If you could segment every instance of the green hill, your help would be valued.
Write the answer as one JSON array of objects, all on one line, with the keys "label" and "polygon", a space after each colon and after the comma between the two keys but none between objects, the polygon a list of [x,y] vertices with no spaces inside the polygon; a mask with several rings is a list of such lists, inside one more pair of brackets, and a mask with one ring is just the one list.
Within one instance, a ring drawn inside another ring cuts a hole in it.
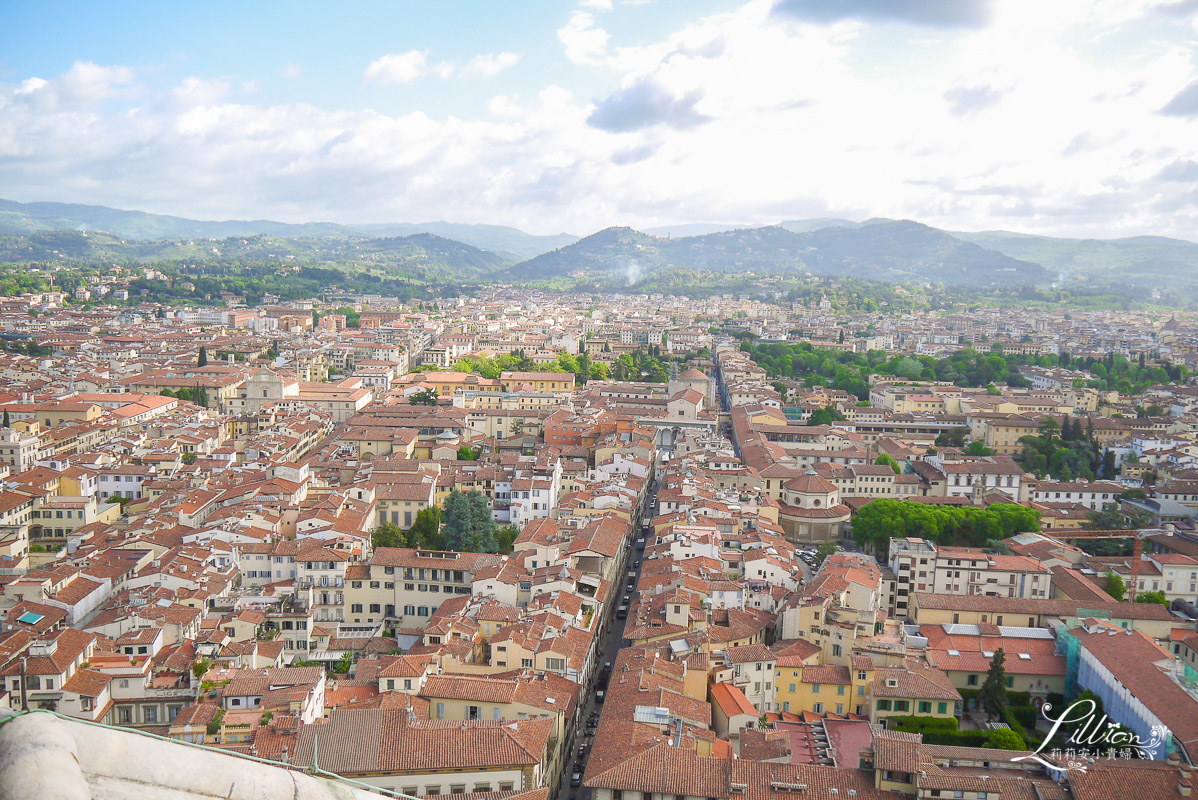
[{"label": "green hill", "polygon": [[463,243],[428,234],[376,239],[287,238],[267,235],[173,241],[133,241],[100,232],[56,231],[15,236],[0,236],[0,262],[82,266],[106,264],[127,264],[200,265],[210,268],[230,268],[247,265],[307,266],[337,269],[347,272],[374,271],[380,274],[430,280],[482,278],[510,265],[511,260]]},{"label": "green hill", "polygon": [[887,281],[928,281],[967,286],[1044,282],[1048,276],[1041,267],[956,238],[938,230],[915,222],[882,220],[850,228],[830,227],[798,233],[779,226],[718,232],[699,236],[663,239],[627,228],[609,228],[568,246],[515,265],[502,275],[510,280],[551,280],[565,277],[612,286],[632,286],[664,270],[691,269],[722,273],[844,275]]},{"label": "green hill", "polygon": [[325,238],[356,239],[386,237],[402,237],[425,233],[459,241],[480,249],[502,254],[513,260],[525,259],[571,243],[578,238],[567,234],[538,236],[505,226],[440,222],[345,225],[321,222],[294,224],[262,220],[199,221],[181,217],[115,209],[102,206],[48,202],[22,203],[0,199],[0,234],[23,234],[58,231],[108,232],[123,238],[149,241],[178,239],[270,236],[294,238]]},{"label": "green hill", "polygon": [[1052,274],[1079,275],[1102,279],[1120,277],[1129,278],[1182,279],[1188,282],[1198,280],[1198,243],[1164,237],[1144,236],[1108,240],[1056,238],[1000,231],[974,233],[952,232],[952,236],[1020,259],[1037,262]]}]

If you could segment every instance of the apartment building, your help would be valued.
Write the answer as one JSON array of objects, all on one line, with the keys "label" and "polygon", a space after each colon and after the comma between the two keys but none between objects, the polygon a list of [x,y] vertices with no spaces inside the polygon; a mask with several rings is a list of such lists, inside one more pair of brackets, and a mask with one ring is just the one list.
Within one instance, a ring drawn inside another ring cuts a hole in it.
[{"label": "apartment building", "polygon": [[909,537],[891,540],[887,563],[894,575],[894,590],[891,594],[890,614],[904,619],[908,617],[910,595],[917,593],[954,594],[1036,599],[1051,597],[1051,572],[1038,560],[1025,556],[994,554],[975,548],[941,546],[920,538]]},{"label": "apartment building", "polygon": [[501,564],[506,557],[493,554],[418,550],[403,548],[378,548],[373,553],[368,564],[351,564],[346,571],[344,622],[354,624],[386,624],[404,628],[423,629],[433,614],[442,603],[456,595],[470,594],[475,573],[486,567]]}]

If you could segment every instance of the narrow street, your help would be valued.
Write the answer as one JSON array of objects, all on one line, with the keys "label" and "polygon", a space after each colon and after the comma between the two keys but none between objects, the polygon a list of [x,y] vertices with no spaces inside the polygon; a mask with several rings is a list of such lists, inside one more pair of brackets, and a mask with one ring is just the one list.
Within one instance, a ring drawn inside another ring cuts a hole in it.
[{"label": "narrow street", "polygon": [[[615,618],[615,610],[622,604],[624,595],[635,595],[635,589],[628,589],[629,572],[633,573],[635,582],[639,583],[644,553],[636,544],[642,529],[639,524],[632,533],[632,546],[625,549],[626,559],[617,581],[613,581],[609,606],[610,615],[608,629],[597,651],[595,673],[590,686],[583,686],[584,707],[579,717],[579,724],[570,743],[570,757],[563,773],[557,795],[560,800],[589,800],[590,789],[569,786],[574,769],[585,772],[587,757],[580,754],[580,746],[585,746],[588,754],[593,737],[587,736],[587,720],[595,713],[602,714],[603,704],[597,702],[596,692],[606,687],[599,681],[606,663],[615,664],[617,652],[626,644],[623,635],[627,621]],[[655,475],[649,486],[645,504],[644,519],[652,519],[656,503],[658,483]]]}]

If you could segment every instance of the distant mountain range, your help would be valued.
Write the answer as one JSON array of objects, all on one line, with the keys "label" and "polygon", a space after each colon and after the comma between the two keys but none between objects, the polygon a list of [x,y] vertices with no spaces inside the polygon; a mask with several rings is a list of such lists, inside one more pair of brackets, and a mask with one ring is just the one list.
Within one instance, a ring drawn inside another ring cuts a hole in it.
[{"label": "distant mountain range", "polygon": [[443,222],[346,225],[330,223],[293,224],[268,221],[205,221],[79,204],[0,202],[0,259],[7,261],[77,262],[93,259],[146,262],[285,258],[303,264],[385,266],[388,272],[436,278],[536,281],[566,278],[604,288],[631,286],[675,269],[746,275],[786,274],[845,275],[884,281],[927,281],[978,287],[1000,284],[1051,284],[1063,276],[1099,283],[1137,282],[1198,293],[1198,243],[1151,236],[1104,240],[1065,239],[998,231],[970,233],[941,230],[912,221],[877,218],[860,222],[838,219],[788,220],[773,226],[750,228],[701,223],[647,229],[610,228],[580,239],[572,235],[536,236],[511,227]]},{"label": "distant mountain range", "polygon": [[1000,283],[1042,283],[1049,277],[1044,268],[956,238],[940,230],[909,221],[884,221],[856,227],[826,227],[800,233],[778,226],[727,231],[689,237],[663,238],[624,228],[609,228],[568,246],[515,265],[501,275],[511,280],[539,280],[568,276],[610,284],[622,280],[629,286],[648,276],[673,269],[694,269],[725,273],[847,275],[885,281],[926,281],[978,286]]},{"label": "distant mountain range", "polygon": [[428,233],[508,256],[513,260],[525,259],[574,242],[578,237],[565,234],[537,236],[510,227],[443,222],[348,225],[329,223],[311,223],[295,224],[262,220],[244,221],[204,221],[96,206],[47,202],[23,203],[0,199],[0,234],[22,234],[61,230],[102,231],[124,238],[148,241],[199,238],[219,239],[262,235],[293,238],[365,238],[407,236],[420,233]]},{"label": "distant mountain range", "polygon": [[460,242],[429,234],[369,239],[290,237],[260,235],[215,239],[139,241],[126,240],[109,233],[67,230],[34,233],[18,236],[0,236],[0,262],[37,262],[81,265],[101,263],[200,265],[230,269],[249,263],[330,268],[374,269],[393,277],[412,277],[428,281],[481,279],[509,266],[512,259]]}]

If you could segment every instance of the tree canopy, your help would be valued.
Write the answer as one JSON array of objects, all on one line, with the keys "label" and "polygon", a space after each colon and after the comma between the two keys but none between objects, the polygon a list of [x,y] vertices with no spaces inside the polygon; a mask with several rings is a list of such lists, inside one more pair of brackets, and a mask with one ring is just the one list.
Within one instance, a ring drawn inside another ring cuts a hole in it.
[{"label": "tree canopy", "polygon": [[622,381],[627,381],[657,383],[666,383],[669,379],[669,369],[658,357],[639,350],[632,353],[621,354],[616,360],[610,372],[611,379]]},{"label": "tree canopy", "polygon": [[830,404],[813,412],[810,416],[807,423],[809,426],[830,425],[834,422],[841,421],[845,419],[844,415],[833,405]]},{"label": "tree canopy", "polygon": [[1126,584],[1120,575],[1109,569],[1105,574],[1103,589],[1117,601],[1121,602],[1126,599],[1127,588]]},{"label": "tree canopy", "polygon": [[891,467],[891,468],[895,474],[901,474],[902,469],[897,460],[892,456],[886,453],[881,453],[875,460],[875,465],[883,465]]},{"label": "tree canopy", "polygon": [[980,693],[983,706],[990,718],[1001,718],[1004,708],[1007,704],[1007,688],[1005,668],[1005,653],[1002,647],[994,651],[985,681],[982,686]]},{"label": "tree canopy", "polygon": [[444,525],[443,530],[446,548],[450,550],[494,553],[499,551],[499,545],[496,539],[497,525],[493,518],[490,505],[486,496],[482,492],[475,490],[466,491],[452,490],[446,499],[444,506]]},{"label": "tree canopy", "polygon": [[944,381],[967,387],[988,388],[1000,384],[1026,389],[1031,383],[1018,371],[1020,366],[1065,367],[1088,371],[1095,377],[1082,381],[1083,385],[1102,390],[1115,390],[1128,395],[1138,394],[1149,385],[1184,380],[1188,375],[1186,368],[1161,361],[1149,364],[1132,362],[1122,355],[1109,354],[1102,358],[1072,359],[1069,354],[1035,356],[965,348],[940,358],[891,354],[878,350],[858,352],[815,346],[810,343],[754,343],[745,338],[739,348],[766,369],[770,377],[813,379],[813,384],[825,385],[854,394],[861,399],[869,398],[869,376],[873,374],[889,375],[914,381]]},{"label": "tree canopy", "polygon": [[890,537],[919,537],[945,545],[986,546],[1019,532],[1039,530],[1039,511],[1016,504],[997,504],[986,507],[938,505],[880,497],[868,503],[852,518],[853,537],[858,544],[873,546],[879,553],[888,549]]},{"label": "tree canopy", "polygon": [[432,388],[426,388],[413,393],[409,398],[409,403],[413,405],[424,405],[435,406],[439,403],[437,391]]}]

